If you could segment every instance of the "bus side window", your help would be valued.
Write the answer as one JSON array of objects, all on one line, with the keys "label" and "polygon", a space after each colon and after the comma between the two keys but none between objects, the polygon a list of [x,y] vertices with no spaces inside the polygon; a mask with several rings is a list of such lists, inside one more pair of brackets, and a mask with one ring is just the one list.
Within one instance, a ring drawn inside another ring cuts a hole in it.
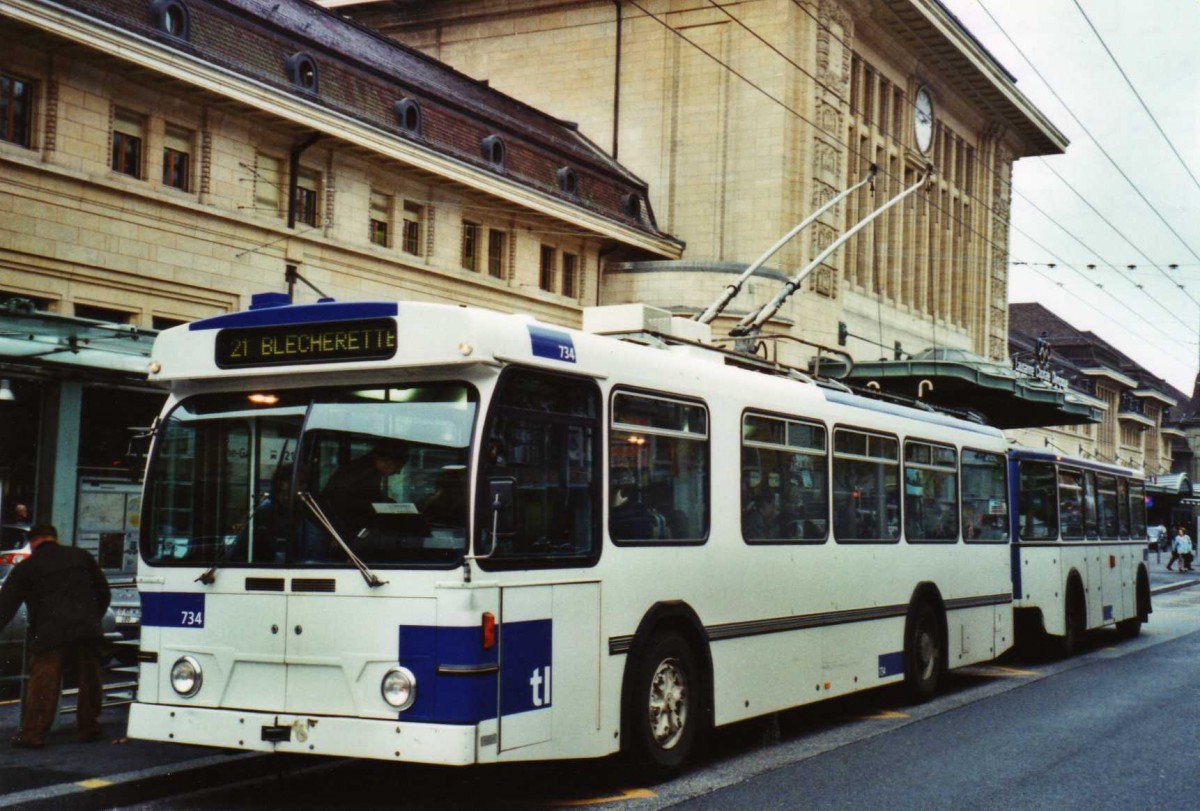
[{"label": "bus side window", "polygon": [[1018,503],[1019,517],[1018,530],[1021,540],[1049,540],[1058,538],[1058,505],[1055,480],[1055,471],[1052,465],[1033,462],[1021,462],[1019,470]]},{"label": "bus side window", "polygon": [[[511,477],[515,485],[512,533],[499,533],[491,565],[522,562],[563,560],[563,565],[578,565],[580,557],[592,556],[598,551],[596,525],[599,478],[597,466],[599,436],[599,392],[593,381],[523,370],[512,370],[502,379],[492,406],[479,468],[481,484],[498,477]],[[480,549],[491,549],[492,515],[484,484],[476,489],[481,494],[476,510]]]},{"label": "bus side window", "polygon": [[609,535],[616,541],[661,542],[700,541],[707,537],[709,517],[708,434],[708,412],[702,404],[667,397],[619,392],[613,395],[609,452]]}]

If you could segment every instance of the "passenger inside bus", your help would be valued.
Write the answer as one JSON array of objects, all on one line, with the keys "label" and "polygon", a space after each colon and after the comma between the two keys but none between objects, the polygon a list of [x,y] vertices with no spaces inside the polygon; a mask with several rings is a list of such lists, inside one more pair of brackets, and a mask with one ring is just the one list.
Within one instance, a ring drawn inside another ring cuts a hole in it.
[{"label": "passenger inside bus", "polygon": [[383,441],[368,452],[339,467],[330,477],[320,495],[319,502],[337,531],[348,542],[371,524],[378,510],[376,505],[392,501],[388,493],[388,479],[402,469],[407,462],[409,453],[408,444],[397,441]]},{"label": "passenger inside bus", "polygon": [[451,527],[465,527],[467,518],[467,482],[465,466],[452,466],[444,468],[436,477],[433,493],[420,505],[421,516],[432,526]]},{"label": "passenger inside bus", "polygon": [[613,540],[647,540],[653,537],[654,522],[648,509],[636,494],[635,488],[631,485],[619,485],[614,492],[609,518],[610,533]]}]

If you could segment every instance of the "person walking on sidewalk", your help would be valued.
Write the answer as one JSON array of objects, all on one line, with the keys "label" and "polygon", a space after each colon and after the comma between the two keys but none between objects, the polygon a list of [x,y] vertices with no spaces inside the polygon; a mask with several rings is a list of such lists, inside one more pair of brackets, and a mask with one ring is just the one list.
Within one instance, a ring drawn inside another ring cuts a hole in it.
[{"label": "person walking on sidewalk", "polygon": [[1179,558],[1179,572],[1192,571],[1193,548],[1192,539],[1187,535],[1184,527],[1180,526],[1177,530],[1177,534],[1173,542],[1173,554],[1178,554]]},{"label": "person walking on sidewalk", "polygon": [[64,663],[76,664],[79,676],[77,719],[79,739],[86,742],[100,740],[101,734],[99,719],[101,702],[100,647],[104,637],[101,622],[111,598],[109,586],[95,559],[85,550],[58,544],[57,529],[47,524],[38,524],[30,529],[31,556],[11,570],[0,591],[0,630],[11,621],[23,602],[28,610],[30,674],[21,730],[11,739],[12,746],[22,748],[41,748],[55,712]]}]

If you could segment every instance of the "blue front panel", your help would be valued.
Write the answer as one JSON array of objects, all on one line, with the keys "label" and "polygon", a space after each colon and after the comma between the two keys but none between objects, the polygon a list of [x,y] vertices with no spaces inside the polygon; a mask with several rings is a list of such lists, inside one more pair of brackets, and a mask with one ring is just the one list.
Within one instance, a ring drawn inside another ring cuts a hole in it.
[{"label": "blue front panel", "polygon": [[141,624],[146,627],[204,628],[205,595],[201,593],[142,592],[140,596],[141,600]]},{"label": "blue front panel", "polygon": [[402,625],[399,629],[399,664],[410,669],[416,678],[418,689],[417,698],[412,708],[400,714],[402,720],[452,724],[474,724],[497,716],[497,673],[477,674],[438,674],[438,666],[475,666],[494,665],[498,663],[498,645],[486,651],[482,645],[482,630],[480,626],[460,627],[414,626]]},{"label": "blue front panel", "polygon": [[503,674],[501,693],[501,715],[510,715],[550,707],[552,699],[552,620],[545,619],[508,623],[503,626],[502,646],[503,654]]},{"label": "blue front panel", "polygon": [[[474,724],[497,717],[498,702],[505,715],[550,708],[552,699],[551,668],[553,621],[546,619],[497,625],[497,644],[487,651],[482,648],[482,631],[479,626],[447,627],[403,625],[399,627],[399,664],[413,671],[418,687],[417,699],[412,708],[400,714],[401,720],[444,724]],[[497,672],[479,674],[438,672],[438,668],[473,667],[502,664],[504,676],[502,687]]]},{"label": "blue front panel", "polygon": [[1105,605],[1102,607],[1103,613],[1103,620],[1106,622],[1110,622],[1114,620],[1114,611],[1112,605]]},{"label": "blue front panel", "polygon": [[542,327],[530,325],[528,328],[531,340],[531,351],[534,356],[570,363],[576,363],[576,355],[571,336],[567,333]]}]

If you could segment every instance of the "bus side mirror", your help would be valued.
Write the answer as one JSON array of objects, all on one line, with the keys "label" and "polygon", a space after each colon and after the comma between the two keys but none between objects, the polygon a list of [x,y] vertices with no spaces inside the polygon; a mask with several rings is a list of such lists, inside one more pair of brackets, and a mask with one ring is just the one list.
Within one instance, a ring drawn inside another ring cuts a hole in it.
[{"label": "bus side mirror", "polygon": [[489,479],[488,486],[488,499],[492,512],[492,528],[495,536],[510,535],[515,532],[515,497],[516,483],[514,477],[497,477]]}]

